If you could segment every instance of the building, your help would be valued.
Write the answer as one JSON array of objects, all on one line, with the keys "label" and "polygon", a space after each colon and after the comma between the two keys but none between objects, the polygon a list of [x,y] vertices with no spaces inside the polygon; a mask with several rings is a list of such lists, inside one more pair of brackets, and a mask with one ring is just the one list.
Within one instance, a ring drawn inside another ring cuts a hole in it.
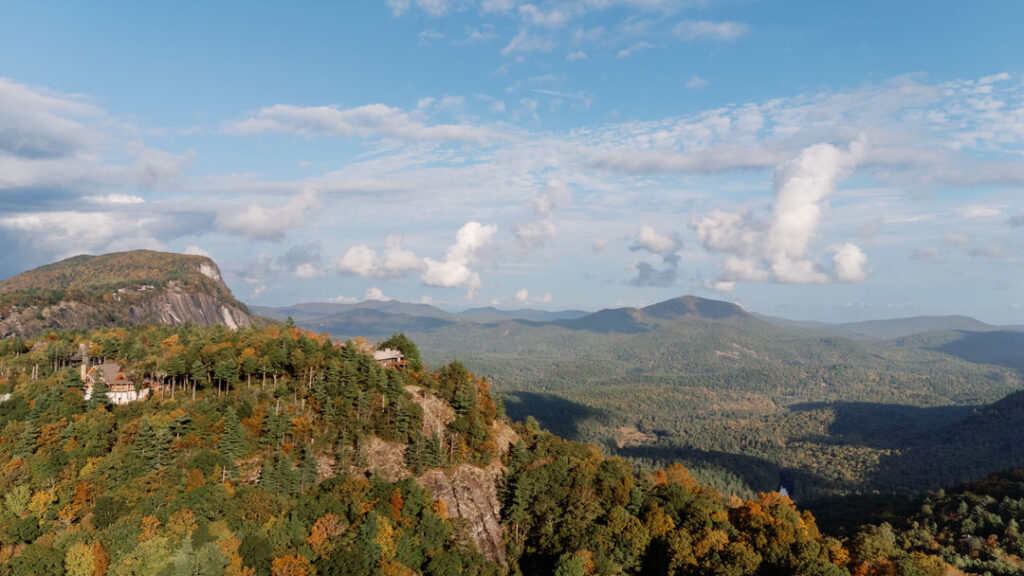
[{"label": "building", "polygon": [[405,357],[400,350],[389,348],[373,351],[374,358],[377,363],[386,368],[393,368],[403,370],[408,366],[409,362],[403,358]]},{"label": "building", "polygon": [[108,362],[90,365],[87,345],[82,343],[79,348],[78,356],[81,361],[80,372],[81,379],[84,389],[84,400],[89,400],[92,396],[93,389],[97,382],[102,381],[108,388],[107,397],[112,404],[120,405],[142,400],[149,396],[150,390],[148,386],[137,387],[134,381],[124,373],[121,365],[115,362]]}]

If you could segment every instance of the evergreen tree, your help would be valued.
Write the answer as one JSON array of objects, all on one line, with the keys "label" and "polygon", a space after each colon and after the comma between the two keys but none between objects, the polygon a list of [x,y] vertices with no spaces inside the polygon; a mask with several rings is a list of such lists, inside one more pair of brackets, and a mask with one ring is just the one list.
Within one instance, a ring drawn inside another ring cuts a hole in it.
[{"label": "evergreen tree", "polygon": [[97,379],[92,388],[91,395],[88,401],[87,406],[90,411],[95,410],[97,407],[102,406],[106,407],[110,405],[109,392],[109,388],[103,379]]},{"label": "evergreen tree", "polygon": [[236,460],[244,456],[248,452],[248,447],[244,429],[240,423],[236,412],[233,407],[229,407],[224,419],[224,430],[220,439],[220,452],[228,459],[229,463],[233,465]]}]

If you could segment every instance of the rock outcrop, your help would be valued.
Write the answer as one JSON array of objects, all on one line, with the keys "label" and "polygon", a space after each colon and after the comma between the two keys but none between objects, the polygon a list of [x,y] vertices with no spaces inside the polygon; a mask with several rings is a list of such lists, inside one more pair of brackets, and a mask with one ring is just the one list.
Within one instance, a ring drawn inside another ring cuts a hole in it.
[{"label": "rock outcrop", "polygon": [[450,516],[467,519],[470,534],[481,553],[487,560],[502,563],[505,558],[505,547],[500,512],[500,503],[497,492],[497,484],[503,472],[501,465],[496,461],[486,468],[481,468],[466,464],[450,469],[441,469],[429,470],[417,480],[432,493],[436,499],[443,501]]}]

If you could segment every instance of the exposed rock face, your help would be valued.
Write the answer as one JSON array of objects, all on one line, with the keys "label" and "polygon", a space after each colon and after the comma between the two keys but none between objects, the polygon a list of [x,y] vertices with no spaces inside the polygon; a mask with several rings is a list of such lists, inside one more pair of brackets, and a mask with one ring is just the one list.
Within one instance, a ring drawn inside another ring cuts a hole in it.
[{"label": "exposed rock face", "polygon": [[34,306],[23,308],[11,313],[0,321],[0,338],[15,336],[30,336],[50,330],[103,327],[130,324],[163,324],[178,325],[192,323],[207,326],[220,323],[232,330],[252,324],[252,317],[238,305],[221,301],[210,294],[200,293],[187,294],[172,287],[163,293],[157,294],[146,300],[130,304],[113,318],[95,307],[85,303],[72,301],[62,301],[54,305],[42,307]]},{"label": "exposed rock face", "polygon": [[466,464],[447,470],[437,469],[426,472],[418,481],[436,497],[444,502],[450,516],[467,519],[470,527],[470,533],[480,552],[487,560],[502,563],[505,559],[505,547],[500,515],[500,503],[497,493],[497,482],[502,473],[502,467],[497,461],[487,468],[483,469]]},{"label": "exposed rock face", "polygon": [[[465,464],[449,469],[433,469],[416,478],[417,482],[429,490],[435,499],[443,501],[450,516],[465,519],[469,527],[469,532],[481,554],[490,561],[503,563],[505,559],[505,547],[497,485],[505,470],[500,460],[496,459],[486,468]],[[369,437],[359,449],[367,467],[353,472],[374,472],[392,482],[411,476],[404,460],[406,445],[384,441],[376,437]],[[407,386],[406,390],[423,409],[423,433],[428,436],[435,434],[441,437],[446,428],[455,418],[455,412],[449,404],[432,393],[416,386]],[[500,452],[504,453],[519,440],[518,434],[505,422],[497,419],[492,426],[492,436]]]}]

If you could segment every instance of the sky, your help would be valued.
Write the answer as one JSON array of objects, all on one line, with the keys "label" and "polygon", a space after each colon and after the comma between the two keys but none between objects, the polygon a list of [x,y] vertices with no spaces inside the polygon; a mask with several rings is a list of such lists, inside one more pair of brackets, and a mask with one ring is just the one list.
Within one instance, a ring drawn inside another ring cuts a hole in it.
[{"label": "sky", "polygon": [[581,309],[644,305],[685,294],[732,301],[756,312],[798,319],[841,321],[933,314],[965,314],[996,324],[1024,324],[1024,34],[1024,2],[683,0],[362,0],[354,2],[0,2],[0,277],[5,277],[64,257],[143,248],[210,255],[239,299],[257,305],[392,298],[454,309],[473,307]]}]

